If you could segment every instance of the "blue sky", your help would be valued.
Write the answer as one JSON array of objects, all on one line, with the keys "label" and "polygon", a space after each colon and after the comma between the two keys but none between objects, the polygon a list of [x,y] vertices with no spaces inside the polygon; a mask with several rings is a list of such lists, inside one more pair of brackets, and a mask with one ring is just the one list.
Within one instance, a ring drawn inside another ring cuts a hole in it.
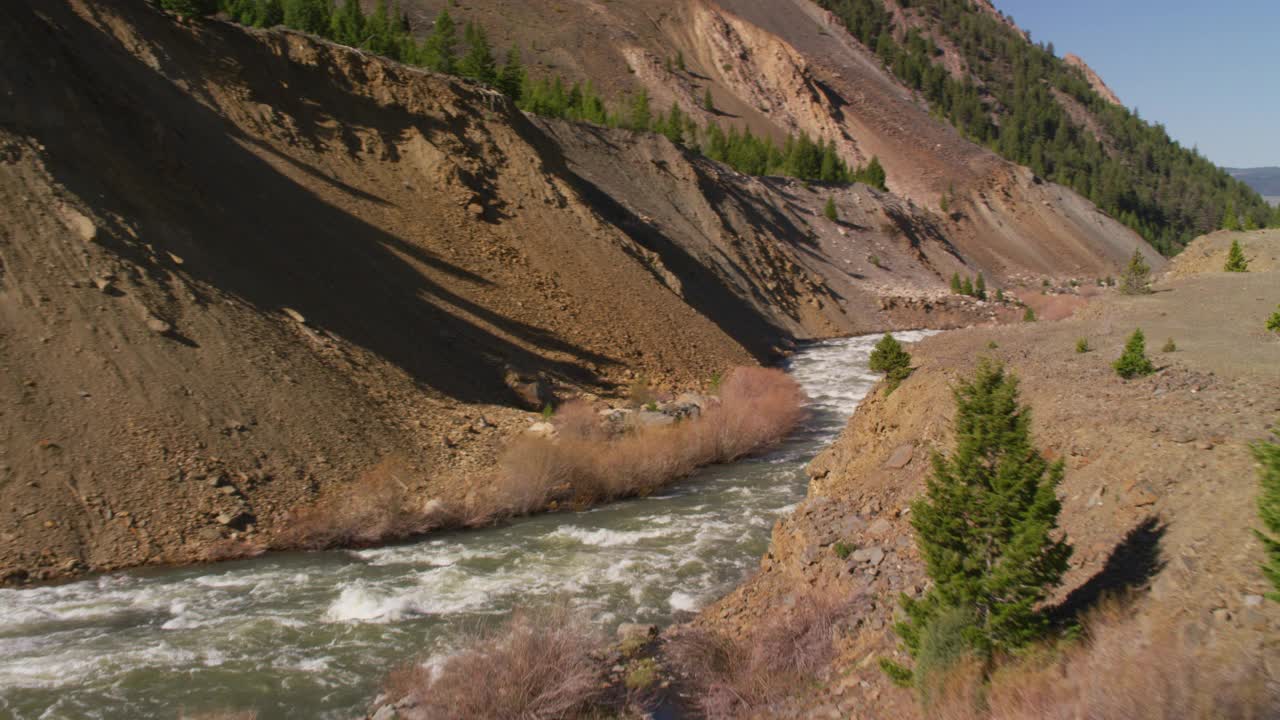
[{"label": "blue sky", "polygon": [[1197,146],[1204,155],[1219,165],[1231,167],[1280,166],[1280,0],[1222,0],[1215,2],[1184,0],[994,0],[995,5],[1031,33],[1034,41],[1052,42],[1059,57],[1070,51],[1086,59],[1129,108],[1137,107],[1143,119],[1163,123],[1172,137],[1186,146]]}]

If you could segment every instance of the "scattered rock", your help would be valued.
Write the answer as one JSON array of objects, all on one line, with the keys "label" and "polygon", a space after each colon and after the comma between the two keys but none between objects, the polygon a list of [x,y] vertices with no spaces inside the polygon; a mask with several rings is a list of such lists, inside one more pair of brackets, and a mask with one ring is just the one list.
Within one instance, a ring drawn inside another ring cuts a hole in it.
[{"label": "scattered rock", "polygon": [[302,324],[306,324],[306,318],[301,313],[294,309],[289,307],[283,307],[282,312],[297,323]]},{"label": "scattered rock", "polygon": [[636,644],[640,644],[648,641],[656,636],[658,631],[656,625],[649,624],[629,623],[622,623],[617,627],[616,635],[620,643],[625,645]]},{"label": "scattered rock", "polygon": [[912,460],[914,449],[914,444],[910,443],[906,443],[896,448],[891,454],[884,466],[890,469],[901,469],[908,465]]},{"label": "scattered rock", "polygon": [[172,330],[171,324],[153,315],[147,314],[145,321],[147,328],[154,333],[162,335],[169,334]]},{"label": "scattered rock", "polygon": [[554,425],[548,422],[537,422],[529,426],[525,433],[535,437],[540,437],[551,438],[555,436],[557,431]]}]

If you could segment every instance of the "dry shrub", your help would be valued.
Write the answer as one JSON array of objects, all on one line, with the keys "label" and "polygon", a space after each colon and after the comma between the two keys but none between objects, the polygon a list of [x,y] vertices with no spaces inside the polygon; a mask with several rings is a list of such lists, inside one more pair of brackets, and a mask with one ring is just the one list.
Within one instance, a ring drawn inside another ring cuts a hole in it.
[{"label": "dry shrub", "polygon": [[462,651],[448,658],[435,670],[418,663],[391,673],[384,689],[390,702],[397,705],[401,717],[411,720],[477,720],[495,718],[530,720],[575,717],[585,712],[602,691],[600,660],[606,645],[594,626],[564,608],[536,613],[517,611],[508,622],[486,633],[476,633]]},{"label": "dry shrub", "polygon": [[802,417],[804,396],[798,384],[782,371],[764,368],[737,368],[721,383],[719,400],[694,419],[667,426],[641,427],[613,438],[602,438],[590,406],[567,404],[554,421],[560,429],[560,438],[521,437],[510,445],[499,460],[500,468],[490,500],[494,515],[529,513],[553,501],[597,502],[650,493],[708,464],[727,462],[759,450],[787,435]]},{"label": "dry shrub", "polygon": [[1250,640],[1244,632],[1226,627],[1202,646],[1190,647],[1180,640],[1175,627],[1159,626],[1150,636],[1114,607],[1096,613],[1087,624],[1087,639],[1061,653],[1043,653],[997,669],[984,693],[974,668],[962,663],[947,684],[949,691],[938,695],[946,699],[929,707],[929,716],[950,720],[1020,720],[1039,717],[1048,720],[1204,720],[1226,718],[1245,720],[1280,717],[1280,695],[1268,679],[1260,653],[1249,649]]},{"label": "dry shrub", "polygon": [[275,538],[272,546],[278,549],[298,549],[315,550],[335,547],[364,546],[407,537],[459,522],[457,514],[437,501],[424,504],[411,493],[408,485],[411,475],[406,465],[397,459],[389,459],[381,462],[363,476],[349,492],[329,495],[313,505],[292,511],[286,519],[284,528]]},{"label": "dry shrub", "polygon": [[591,404],[583,400],[575,399],[564,404],[556,411],[553,422],[560,437],[586,440],[597,439],[601,434],[599,419],[595,410]]},{"label": "dry shrub", "polygon": [[671,638],[666,648],[667,654],[694,690],[698,706],[710,720],[767,714],[801,689],[812,683],[834,658],[841,619],[846,615],[847,603],[825,596],[807,596],[798,600],[790,613],[766,622],[744,637],[730,638],[722,634],[698,628],[685,629]]}]

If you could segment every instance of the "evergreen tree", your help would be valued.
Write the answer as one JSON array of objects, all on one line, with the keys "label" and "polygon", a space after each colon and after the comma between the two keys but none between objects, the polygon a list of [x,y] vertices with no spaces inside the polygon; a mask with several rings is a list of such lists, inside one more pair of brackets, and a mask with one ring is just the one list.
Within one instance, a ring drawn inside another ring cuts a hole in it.
[{"label": "evergreen tree", "polygon": [[961,294],[968,296],[973,296],[975,291],[971,278],[966,276],[962,281],[961,288]]},{"label": "evergreen tree", "polygon": [[715,112],[715,107],[710,88],[706,88],[704,96],[704,109],[709,112]]},{"label": "evergreen tree", "polygon": [[1150,293],[1150,269],[1139,250],[1135,250],[1128,266],[1121,277],[1121,292],[1126,295],[1145,294]]},{"label": "evergreen tree", "polygon": [[829,196],[823,209],[823,213],[826,218],[834,222],[834,221],[838,220],[838,212],[833,197]]},{"label": "evergreen tree", "polygon": [[1238,231],[1241,229],[1240,220],[1235,208],[1234,202],[1229,199],[1224,213],[1222,229],[1229,231]]},{"label": "evergreen tree", "polygon": [[424,42],[422,50],[422,63],[428,68],[434,71],[444,73],[454,73],[456,61],[457,31],[456,26],[447,9],[442,9],[433,24],[433,30]]},{"label": "evergreen tree", "polygon": [[629,120],[630,126],[633,130],[645,131],[650,129],[652,125],[652,113],[650,105],[650,101],[647,89],[642,87],[633,99],[631,104]]},{"label": "evergreen tree", "polygon": [[1036,322],[1037,318],[1035,313],[1033,309],[1029,306],[1027,306],[1024,311],[1023,318],[1023,322]]},{"label": "evergreen tree", "polygon": [[474,23],[468,23],[465,30],[464,36],[468,46],[468,51],[458,63],[457,70],[464,77],[490,85],[495,85],[498,78],[495,59],[485,31],[479,26]]},{"label": "evergreen tree", "polygon": [[506,60],[499,74],[497,83],[498,89],[518,104],[520,103],[526,80],[526,74],[521,61],[521,57],[518,49],[514,44],[507,53]]},{"label": "evergreen tree", "polygon": [[256,11],[253,23],[256,27],[267,28],[278,26],[284,22],[284,12],[282,0],[259,0],[255,3]]},{"label": "evergreen tree", "polygon": [[1266,322],[1266,329],[1269,331],[1280,332],[1280,308],[1275,312],[1273,312]]},{"label": "evergreen tree", "polygon": [[1054,538],[1061,506],[1055,492],[1065,472],[1061,461],[1051,464],[1031,445],[1029,408],[1019,404],[1017,379],[997,363],[982,359],[973,378],[953,391],[957,408],[955,423],[956,447],[951,455],[934,454],[932,476],[927,479],[925,496],[912,504],[911,518],[919,548],[933,586],[918,600],[902,594],[901,600],[907,618],[895,627],[913,658],[917,658],[930,627],[942,616],[968,618],[955,634],[989,667],[995,653],[1013,651],[1044,635],[1049,622],[1038,608],[1065,573],[1072,550],[1066,540]]},{"label": "evergreen tree", "polygon": [[858,172],[857,180],[883,191],[887,191],[887,176],[877,156],[873,156],[866,167]]},{"label": "evergreen tree", "polygon": [[1141,329],[1137,329],[1130,337],[1121,355],[1112,366],[1120,376],[1125,379],[1148,375],[1155,371],[1155,367],[1145,354],[1145,338]]},{"label": "evergreen tree", "polygon": [[953,294],[961,294],[962,290],[962,284],[958,272],[954,272],[950,282],[950,289]]},{"label": "evergreen tree", "polygon": [[684,57],[682,51],[678,50],[676,57],[676,66],[680,72],[684,72],[686,69],[686,65]]},{"label": "evergreen tree", "polygon": [[1260,516],[1264,529],[1255,531],[1264,546],[1266,553],[1266,560],[1262,568],[1264,574],[1271,582],[1275,590],[1267,596],[1280,603],[1280,442],[1259,442],[1252,445],[1252,452],[1259,465],[1260,482],[1261,486],[1257,501]]},{"label": "evergreen tree", "polygon": [[975,295],[978,299],[985,300],[987,297],[985,280],[983,274],[980,272],[977,277],[974,288]]},{"label": "evergreen tree", "polygon": [[887,385],[886,395],[891,394],[911,373],[910,363],[911,357],[894,337],[887,332],[873,349],[869,359],[869,369],[873,372],[881,372],[885,373]]},{"label": "evergreen tree", "polygon": [[358,47],[363,39],[364,16],[360,6],[358,0],[345,0],[338,12],[334,13],[331,18],[330,36],[334,41],[353,47]]},{"label": "evergreen tree", "polygon": [[318,35],[324,35],[330,30],[330,17],[332,6],[329,0],[285,0],[283,7],[283,23],[287,26],[301,31]]},{"label": "evergreen tree", "polygon": [[1233,239],[1224,268],[1225,272],[1248,272],[1248,262],[1238,241]]}]

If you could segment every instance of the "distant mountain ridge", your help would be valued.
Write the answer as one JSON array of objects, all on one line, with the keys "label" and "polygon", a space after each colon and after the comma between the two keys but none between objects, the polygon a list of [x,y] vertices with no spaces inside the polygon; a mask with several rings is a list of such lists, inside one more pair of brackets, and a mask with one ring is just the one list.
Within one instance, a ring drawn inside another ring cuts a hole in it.
[{"label": "distant mountain ridge", "polygon": [[1268,167],[1246,168],[1224,168],[1231,176],[1245,183],[1262,195],[1273,199],[1280,196],[1280,167],[1270,166]]}]

